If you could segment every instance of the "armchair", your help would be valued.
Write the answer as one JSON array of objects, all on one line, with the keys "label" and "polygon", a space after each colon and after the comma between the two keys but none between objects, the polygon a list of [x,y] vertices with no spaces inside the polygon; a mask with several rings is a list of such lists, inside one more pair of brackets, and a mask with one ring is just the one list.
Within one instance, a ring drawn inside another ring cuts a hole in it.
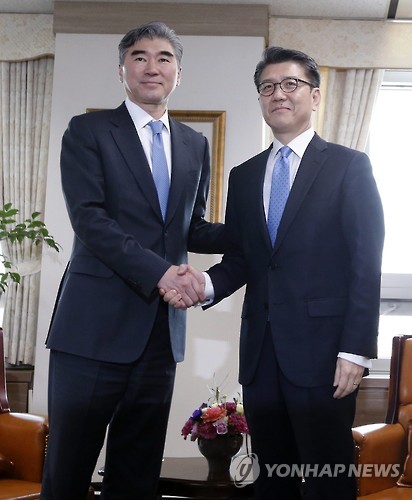
[{"label": "armchair", "polygon": [[5,374],[3,342],[3,333],[0,327],[0,499],[38,499],[40,495],[42,473],[46,447],[48,428],[45,417],[21,413],[11,413],[7,397]]},{"label": "armchair", "polygon": [[3,469],[3,473],[0,472],[0,499],[40,499],[41,482],[47,435],[47,425],[44,417],[26,414],[5,412],[0,415],[0,452],[2,456],[0,460],[0,470]]},{"label": "armchair", "polygon": [[358,500],[406,500],[412,498],[412,335],[400,335],[393,338],[391,362],[388,405],[385,423],[365,425],[354,428],[353,432],[356,454],[355,463],[358,480]]}]

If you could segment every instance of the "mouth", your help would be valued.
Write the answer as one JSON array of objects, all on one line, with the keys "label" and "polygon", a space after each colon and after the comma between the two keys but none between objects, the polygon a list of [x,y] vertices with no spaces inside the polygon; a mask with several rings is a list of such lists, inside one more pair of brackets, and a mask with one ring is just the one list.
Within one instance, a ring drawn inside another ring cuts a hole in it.
[{"label": "mouth", "polygon": [[141,83],[146,86],[158,86],[162,84],[160,82],[152,81],[145,81]]},{"label": "mouth", "polygon": [[273,107],[272,112],[277,113],[281,112],[280,113],[288,111],[291,109],[285,106],[278,106],[274,108]]}]

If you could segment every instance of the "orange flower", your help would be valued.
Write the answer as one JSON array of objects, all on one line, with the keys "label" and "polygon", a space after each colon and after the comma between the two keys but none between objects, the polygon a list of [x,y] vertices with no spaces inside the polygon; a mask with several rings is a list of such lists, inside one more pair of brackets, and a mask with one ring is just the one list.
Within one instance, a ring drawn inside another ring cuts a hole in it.
[{"label": "orange flower", "polygon": [[205,422],[214,422],[223,418],[226,416],[226,409],[219,406],[211,406],[213,407],[208,407],[204,409],[203,408],[202,420]]}]

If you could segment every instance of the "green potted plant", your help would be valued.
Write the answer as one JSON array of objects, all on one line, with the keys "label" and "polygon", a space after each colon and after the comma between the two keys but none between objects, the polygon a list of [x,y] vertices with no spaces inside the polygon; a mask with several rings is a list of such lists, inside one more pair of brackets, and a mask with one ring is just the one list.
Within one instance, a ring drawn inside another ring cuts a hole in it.
[{"label": "green potted plant", "polygon": [[[59,250],[59,245],[50,234],[44,222],[39,219],[40,212],[33,212],[30,217],[21,222],[17,222],[15,217],[20,211],[13,207],[12,203],[7,203],[0,211],[0,244],[4,239],[12,244],[24,242],[23,240],[28,239],[32,241],[35,246],[43,242],[58,252]],[[15,267],[7,256],[2,253],[0,255],[0,262],[5,269],[0,269],[0,293],[5,292],[9,282],[20,283],[20,277],[19,273],[15,271]]]}]

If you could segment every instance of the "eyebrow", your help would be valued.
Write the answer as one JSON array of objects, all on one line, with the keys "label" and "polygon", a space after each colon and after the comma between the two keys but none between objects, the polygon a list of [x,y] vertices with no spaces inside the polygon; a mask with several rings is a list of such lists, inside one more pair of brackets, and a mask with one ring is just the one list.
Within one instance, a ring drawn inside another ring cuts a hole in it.
[{"label": "eyebrow", "polygon": [[[157,55],[161,56],[165,56],[170,58],[174,58],[174,54],[168,51],[160,51]],[[144,55],[148,53],[146,52],[148,51],[135,49],[131,52],[131,56],[134,56],[142,54]]]},{"label": "eyebrow", "polygon": [[[285,76],[280,79],[278,83],[280,83],[280,81],[282,81],[286,79],[296,79],[301,80],[301,78],[297,76]],[[268,79],[266,80],[262,80],[261,84],[262,83],[276,83],[272,80],[274,79]]]}]

